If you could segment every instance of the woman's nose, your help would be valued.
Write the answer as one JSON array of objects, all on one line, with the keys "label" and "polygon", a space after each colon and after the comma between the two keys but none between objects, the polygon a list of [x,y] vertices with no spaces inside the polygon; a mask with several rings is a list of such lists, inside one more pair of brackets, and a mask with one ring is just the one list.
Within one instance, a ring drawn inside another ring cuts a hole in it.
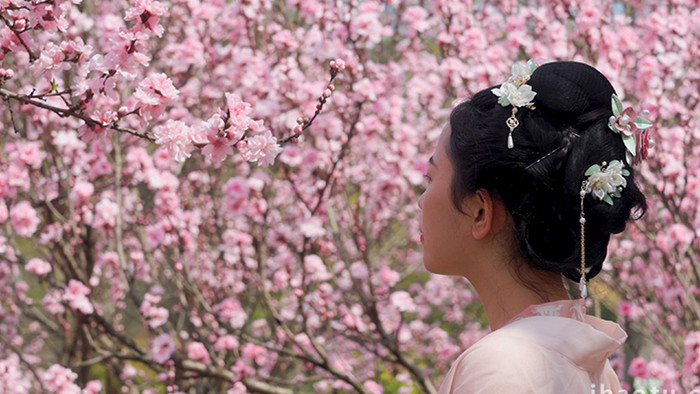
[{"label": "woman's nose", "polygon": [[424,193],[419,197],[417,202],[420,209],[422,210],[423,201],[424,195]]}]

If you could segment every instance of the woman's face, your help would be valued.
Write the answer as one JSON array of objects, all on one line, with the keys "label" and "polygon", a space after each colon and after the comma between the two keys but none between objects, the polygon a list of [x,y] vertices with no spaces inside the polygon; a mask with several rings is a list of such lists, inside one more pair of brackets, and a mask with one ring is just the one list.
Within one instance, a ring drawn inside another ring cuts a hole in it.
[{"label": "woman's face", "polygon": [[420,223],[421,239],[424,250],[424,265],[428,271],[439,274],[454,275],[464,275],[464,264],[468,245],[464,243],[468,241],[468,226],[463,215],[454,207],[451,196],[451,185],[454,172],[453,166],[447,152],[451,130],[448,123],[443,129],[434,153],[430,158],[426,176],[427,185],[425,190],[417,202],[421,210],[421,219]]}]

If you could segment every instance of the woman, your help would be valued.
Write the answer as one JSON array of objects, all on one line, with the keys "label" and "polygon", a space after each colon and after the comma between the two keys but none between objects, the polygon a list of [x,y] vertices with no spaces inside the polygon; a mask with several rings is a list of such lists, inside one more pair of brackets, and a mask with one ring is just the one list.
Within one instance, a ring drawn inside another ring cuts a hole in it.
[{"label": "woman", "polygon": [[[627,338],[620,326],[585,314],[586,281],[600,273],[610,235],[624,231],[627,220],[641,216],[646,208],[645,198],[634,182],[635,172],[631,165],[647,155],[649,122],[629,108],[624,110],[609,81],[594,68],[578,62],[553,62],[538,66],[532,61],[513,66],[513,75],[501,86],[481,91],[452,110],[449,124],[445,125],[427,171],[428,186],[419,200],[425,268],[434,273],[465,276],[477,290],[493,331],[468,349],[456,360],[442,384],[440,393],[618,393],[620,384],[607,359]],[[570,300],[564,283],[571,280],[579,283],[580,299]]]}]

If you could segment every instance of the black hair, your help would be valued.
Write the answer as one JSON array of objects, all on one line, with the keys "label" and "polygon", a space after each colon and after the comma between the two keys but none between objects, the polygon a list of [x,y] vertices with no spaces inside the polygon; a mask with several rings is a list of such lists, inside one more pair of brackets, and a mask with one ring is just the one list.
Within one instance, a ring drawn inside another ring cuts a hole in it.
[{"label": "black hair", "polygon": [[[535,268],[560,273],[573,280],[580,279],[580,198],[579,194],[585,171],[592,165],[619,160],[625,163],[626,151],[621,136],[608,128],[608,119],[612,115],[611,96],[615,92],[609,81],[593,67],[577,62],[553,62],[539,66],[533,73],[528,83],[536,94],[533,109],[520,108],[516,115],[520,123],[513,132],[514,149],[507,149],[508,128],[505,121],[511,114],[512,106],[501,106],[489,87],[477,93],[470,99],[456,106],[450,116],[451,134],[447,153],[456,168],[452,185],[452,198],[454,206],[463,213],[461,202],[465,196],[479,189],[485,189],[503,202],[512,219],[520,255]],[[623,232],[628,220],[641,217],[646,209],[646,200],[636,184],[634,168],[625,164],[630,173],[626,178],[627,185],[611,205],[587,195],[585,199],[585,244],[586,266],[591,268],[585,277],[592,278],[600,272],[611,234]]]}]

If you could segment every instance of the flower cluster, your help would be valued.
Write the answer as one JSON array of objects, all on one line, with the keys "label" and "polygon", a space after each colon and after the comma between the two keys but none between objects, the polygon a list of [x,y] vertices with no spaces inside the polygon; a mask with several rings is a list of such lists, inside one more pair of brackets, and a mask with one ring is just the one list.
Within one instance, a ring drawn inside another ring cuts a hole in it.
[{"label": "flower cluster", "polygon": [[620,197],[620,193],[627,184],[625,177],[630,175],[630,172],[626,169],[621,161],[617,160],[613,160],[609,164],[603,161],[602,165],[593,165],[586,170],[585,174],[588,178],[583,183],[581,191],[582,197],[586,194],[591,194],[600,200],[612,205],[613,204],[612,197]]}]

